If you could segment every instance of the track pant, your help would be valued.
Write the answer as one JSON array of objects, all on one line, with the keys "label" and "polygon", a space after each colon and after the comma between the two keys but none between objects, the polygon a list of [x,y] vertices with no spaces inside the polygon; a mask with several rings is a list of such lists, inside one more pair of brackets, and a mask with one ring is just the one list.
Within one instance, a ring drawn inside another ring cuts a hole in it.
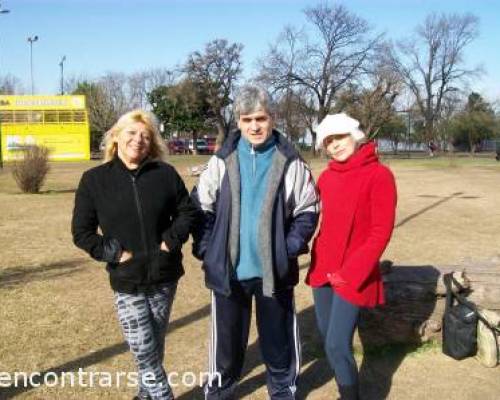
[{"label": "track pant", "polygon": [[175,282],[161,287],[152,294],[141,293],[133,295],[115,292],[115,305],[124,336],[134,357],[135,363],[138,371],[139,385],[138,395],[140,399],[169,400],[173,399],[173,395],[167,379],[166,373],[163,367],[164,350],[165,338],[173,301],[176,291],[177,283]]},{"label": "track pant", "polygon": [[278,292],[272,298],[263,296],[261,279],[252,279],[243,281],[233,281],[231,285],[232,292],[229,298],[212,292],[212,324],[209,363],[209,369],[211,377],[205,385],[205,399],[233,399],[236,385],[241,375],[248,339],[252,310],[252,297],[255,297],[257,326],[261,354],[266,367],[267,388],[271,399],[294,399],[300,364],[300,349],[298,329],[294,306],[293,289],[288,289]]},{"label": "track pant", "polygon": [[317,288],[313,288],[313,292],[317,324],[324,342],[324,346],[328,361],[334,372],[336,381],[339,387],[357,387],[358,383],[358,372],[356,363],[353,354],[353,337],[358,322],[359,312],[360,308],[346,301],[335,293],[330,285]]}]

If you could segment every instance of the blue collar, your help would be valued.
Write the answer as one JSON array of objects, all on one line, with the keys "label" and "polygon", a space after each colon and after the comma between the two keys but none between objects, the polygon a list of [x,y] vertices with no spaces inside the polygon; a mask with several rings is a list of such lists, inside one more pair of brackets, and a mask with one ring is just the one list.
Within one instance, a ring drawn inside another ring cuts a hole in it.
[{"label": "blue collar", "polygon": [[276,146],[276,138],[271,134],[269,138],[262,144],[256,147],[253,146],[247,139],[242,136],[240,138],[238,146],[240,149],[248,152],[252,152],[252,148],[255,152],[262,153],[264,153],[270,149]]}]

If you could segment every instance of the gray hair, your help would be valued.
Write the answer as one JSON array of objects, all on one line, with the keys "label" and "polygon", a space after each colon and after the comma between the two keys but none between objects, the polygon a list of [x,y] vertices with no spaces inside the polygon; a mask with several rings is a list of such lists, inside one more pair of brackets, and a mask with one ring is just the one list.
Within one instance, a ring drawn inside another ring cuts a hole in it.
[{"label": "gray hair", "polygon": [[274,102],[267,90],[257,85],[249,84],[242,87],[238,93],[234,103],[234,113],[237,121],[241,115],[250,114],[261,110],[266,112],[273,117],[274,117],[276,107]]}]

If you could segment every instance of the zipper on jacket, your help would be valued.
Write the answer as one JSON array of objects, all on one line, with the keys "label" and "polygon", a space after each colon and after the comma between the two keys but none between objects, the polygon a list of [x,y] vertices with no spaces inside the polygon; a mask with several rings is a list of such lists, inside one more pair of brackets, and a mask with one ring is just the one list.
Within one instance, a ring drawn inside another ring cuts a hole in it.
[{"label": "zipper on jacket", "polygon": [[[146,259],[149,259],[149,253],[147,243],[146,234],[141,204],[140,199],[137,188],[136,181],[136,176],[131,175],[132,183],[134,194],[139,220],[141,236],[146,257]],[[149,268],[147,268],[147,281],[150,282],[150,277]]]},{"label": "zipper on jacket", "polygon": [[256,172],[256,153],[253,145],[251,145],[251,149],[250,151],[252,158],[252,178],[255,178]]}]

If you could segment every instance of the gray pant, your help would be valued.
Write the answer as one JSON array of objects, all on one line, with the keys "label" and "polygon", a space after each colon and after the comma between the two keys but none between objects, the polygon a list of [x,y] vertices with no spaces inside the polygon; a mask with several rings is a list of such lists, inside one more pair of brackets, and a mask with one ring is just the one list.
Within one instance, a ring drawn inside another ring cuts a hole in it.
[{"label": "gray pant", "polygon": [[167,379],[166,373],[163,367],[163,362],[165,338],[171,309],[177,286],[176,282],[161,287],[153,293],[149,294],[140,293],[134,295],[115,292],[115,305],[124,336],[134,357],[139,377],[139,391],[138,395],[140,399],[169,400],[173,399],[173,395]]}]

